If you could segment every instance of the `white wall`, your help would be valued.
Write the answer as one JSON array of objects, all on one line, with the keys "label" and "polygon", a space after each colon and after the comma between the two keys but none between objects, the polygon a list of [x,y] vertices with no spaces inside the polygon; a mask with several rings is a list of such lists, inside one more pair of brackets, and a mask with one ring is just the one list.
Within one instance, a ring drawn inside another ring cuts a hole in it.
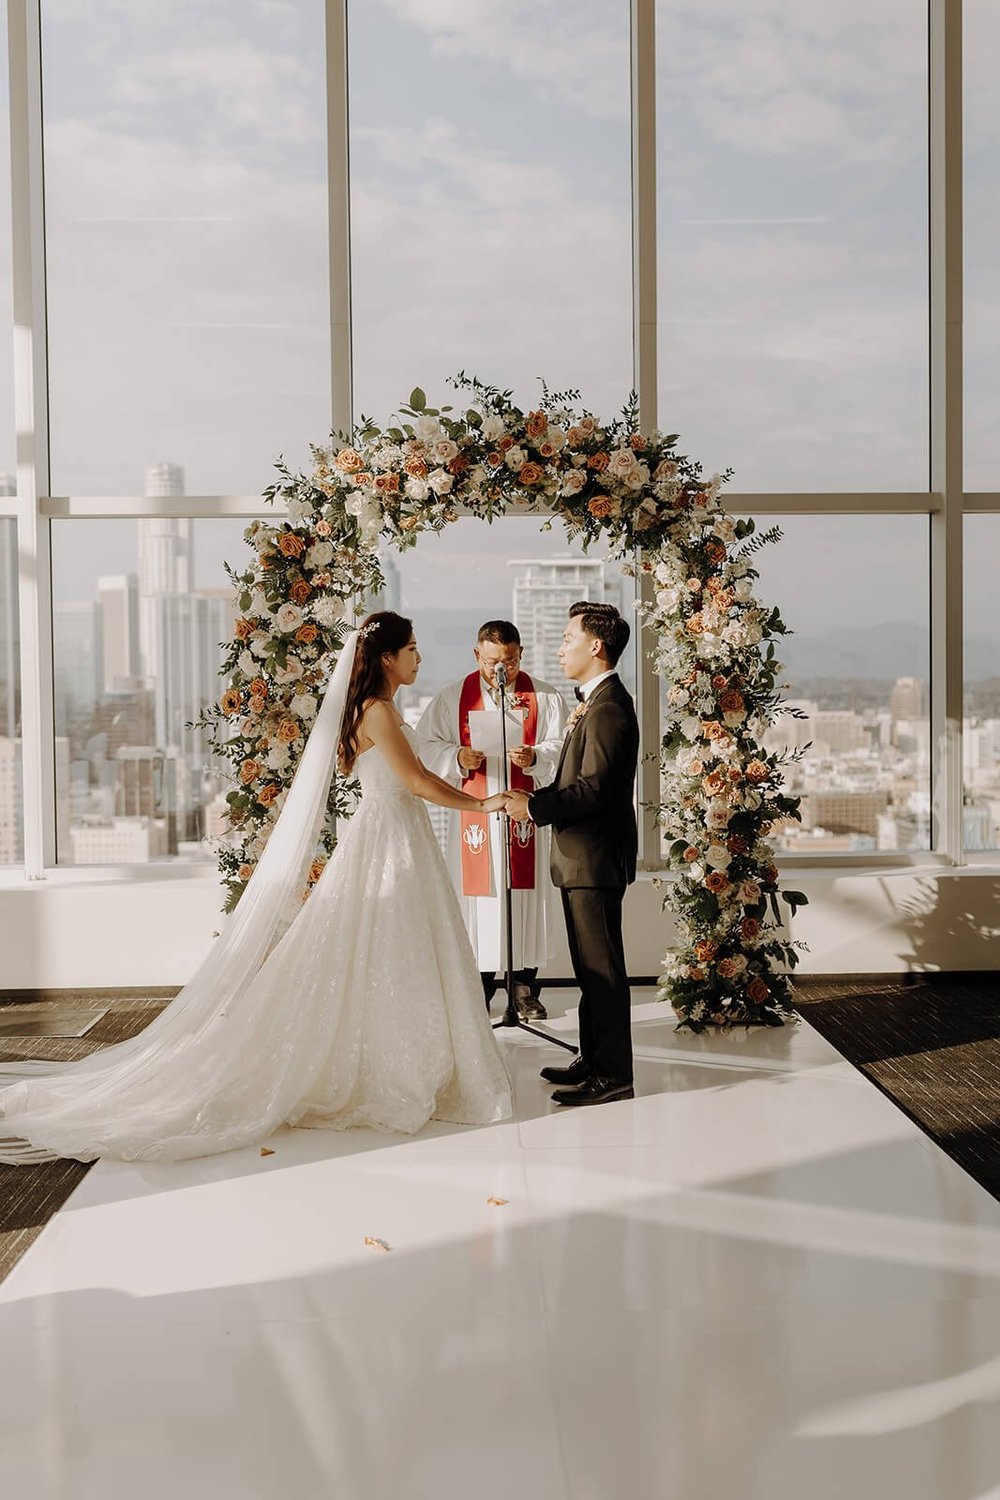
[{"label": "white wall", "polygon": [[[186,981],[221,926],[218,885],[207,872],[158,872],[148,867],[123,881],[99,870],[55,872],[47,881],[27,883],[6,873],[0,886],[0,989],[173,986]],[[929,867],[854,874],[837,871],[798,873],[786,883],[806,891],[812,903],[797,915],[793,935],[811,945],[800,969],[805,973],[898,972],[913,969],[1000,969],[1000,867],[957,870]],[[626,904],[626,935],[631,973],[657,974],[662,953],[671,938],[672,922],[661,910],[662,893],[646,875],[630,890]],[[551,977],[568,977],[571,968],[564,945],[546,972]]]}]

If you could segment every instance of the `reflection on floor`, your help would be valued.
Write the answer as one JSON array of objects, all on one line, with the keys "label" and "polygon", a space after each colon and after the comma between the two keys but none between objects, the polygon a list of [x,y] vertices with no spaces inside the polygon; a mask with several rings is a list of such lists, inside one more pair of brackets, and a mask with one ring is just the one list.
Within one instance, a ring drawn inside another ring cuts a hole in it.
[{"label": "reflection on floor", "polygon": [[[0,1474],[16,1500],[172,1500],[179,1494],[214,1500],[508,1499],[607,1500],[628,1494],[684,1500],[867,1500],[895,1493],[909,1500],[986,1500],[1000,1489],[1000,1207],[807,1025],[721,1037],[678,1034],[665,1010],[636,995],[637,1099],[572,1113],[554,1109],[536,1072],[553,1052],[524,1033],[500,1033],[516,1086],[518,1120],[483,1131],[435,1125],[413,1141],[370,1133],[282,1132],[258,1150],[173,1166],[97,1165],[0,1289]],[[554,1003],[554,1027],[571,1036],[573,1016]]]}]

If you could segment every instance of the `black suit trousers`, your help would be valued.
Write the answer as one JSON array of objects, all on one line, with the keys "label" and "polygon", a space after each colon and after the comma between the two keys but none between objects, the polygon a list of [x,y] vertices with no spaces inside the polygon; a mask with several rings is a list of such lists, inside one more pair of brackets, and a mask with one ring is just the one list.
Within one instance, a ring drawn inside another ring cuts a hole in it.
[{"label": "black suit trousers", "polygon": [[580,1050],[582,1059],[598,1077],[631,1082],[633,1070],[630,1018],[630,996],[622,930],[623,891],[605,888],[573,887],[561,889],[571,960],[581,994],[579,1008]]}]

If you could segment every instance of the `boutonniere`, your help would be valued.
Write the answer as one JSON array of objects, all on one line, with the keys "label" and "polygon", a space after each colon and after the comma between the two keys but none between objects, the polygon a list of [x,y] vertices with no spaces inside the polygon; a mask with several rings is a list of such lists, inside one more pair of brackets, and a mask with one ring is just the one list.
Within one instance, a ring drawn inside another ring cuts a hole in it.
[{"label": "boutonniere", "polygon": [[586,699],[578,703],[571,713],[567,721],[564,732],[564,737],[569,735],[586,713],[589,705],[589,699]]}]

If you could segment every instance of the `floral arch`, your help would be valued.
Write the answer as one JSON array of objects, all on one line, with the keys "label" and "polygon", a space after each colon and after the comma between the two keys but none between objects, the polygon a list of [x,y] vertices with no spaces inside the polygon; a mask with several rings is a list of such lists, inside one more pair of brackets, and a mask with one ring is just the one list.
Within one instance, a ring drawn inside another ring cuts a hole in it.
[{"label": "floral arch", "polygon": [[[799,954],[782,929],[774,852],[766,837],[777,819],[799,817],[798,800],[782,793],[782,755],[762,749],[763,734],[781,706],[774,638],[786,633],[778,610],[756,599],[754,553],[780,534],[725,515],[718,498],[726,475],[703,479],[699,465],[676,451],[677,435],[639,432],[636,397],[609,423],[578,407],[580,392],[543,392],[537,408],[524,413],[506,392],[460,373],[449,382],[469,405],[431,408],[419,387],[385,429],[363,417],[353,432],[313,451],[313,472],[293,475],[282,461],[265,497],[285,504],[285,519],[252,523],[245,534],[256,558],[242,573],[229,568],[241,613],[221,671],[229,685],[205,718],[217,752],[232,761],[236,786],[227,794],[229,833],[220,843],[219,860],[231,911],[247,884],[284,800],[318,706],[329,666],[354,622],[355,602],[382,589],[379,542],[409,549],[426,530],[442,530],[463,512],[490,521],[509,513],[548,510],[584,548],[601,538],[629,571],[652,575],[652,602],[638,608],[657,645],[650,655],[668,686],[660,751],[662,800],[655,808],[657,823],[669,834],[663,904],[676,916],[679,940],[666,954],[658,993],[692,1029],[743,1023],[780,1024],[792,1013],[788,975]],[[335,844],[334,820],[351,814],[352,786],[335,777],[309,880],[315,882]],[[781,896],[792,910],[806,899],[788,890]]]}]

